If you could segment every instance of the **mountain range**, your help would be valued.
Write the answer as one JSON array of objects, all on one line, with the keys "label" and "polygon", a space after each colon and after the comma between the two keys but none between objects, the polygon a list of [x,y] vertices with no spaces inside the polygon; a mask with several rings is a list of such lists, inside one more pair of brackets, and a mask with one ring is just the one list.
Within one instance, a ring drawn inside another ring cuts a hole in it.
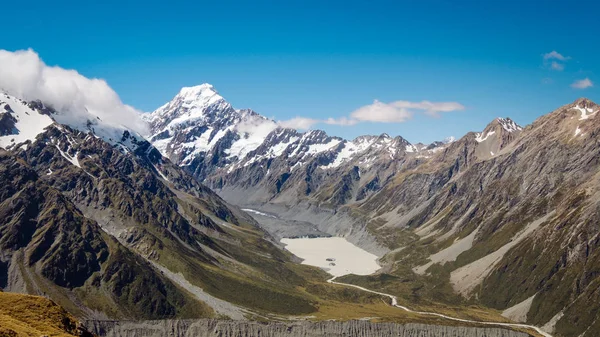
[{"label": "mountain range", "polygon": [[[207,84],[183,90],[170,102],[145,117],[152,127],[150,141],[166,156],[233,204],[260,211],[252,214],[275,236],[342,235],[363,248],[382,256],[386,272],[367,277],[346,277],[352,282],[402,295],[413,303],[433,301],[479,304],[502,311],[512,319],[541,326],[562,336],[596,335],[600,328],[597,318],[599,286],[598,227],[598,134],[600,123],[596,117],[600,106],[586,99],[580,99],[540,117],[530,125],[522,128],[509,118],[496,118],[480,132],[471,132],[456,140],[427,144],[413,144],[401,137],[380,136],[362,136],[350,141],[315,130],[302,133],[282,127],[250,110],[236,110]],[[398,286],[399,281],[411,284],[410,290]]]},{"label": "mountain range", "polygon": [[0,289],[48,296],[78,317],[88,319],[144,319],[217,317],[267,319],[321,313],[334,305],[343,308],[357,302],[375,311],[379,298],[326,283],[327,275],[318,269],[302,265],[278,243],[282,237],[339,235],[380,257],[381,271],[371,276],[347,275],[338,280],[396,295],[399,301],[414,308],[465,309],[458,315],[472,315],[479,310],[542,327],[556,336],[596,336],[600,331],[600,271],[598,214],[600,183],[598,172],[600,123],[596,117],[600,106],[583,98],[542,116],[524,128],[509,118],[495,118],[482,131],[430,144],[413,144],[399,136],[362,136],[350,141],[314,129],[303,133],[284,127],[254,111],[234,109],[210,84],[182,89],[171,101],[154,111],[139,116],[148,125],[149,135],[110,123],[90,113],[73,116],[36,101],[26,102],[7,93],[0,95],[0,172]]},{"label": "mountain range", "polygon": [[[306,281],[291,260],[291,255],[278,248],[271,237],[246,213],[229,204],[166,159],[142,137],[125,129],[117,139],[109,131],[115,129],[97,119],[85,124],[60,124],[61,114],[39,102],[26,102],[4,94],[0,106],[4,132],[0,140],[5,148],[0,154],[1,203],[0,244],[0,286],[6,291],[48,296],[78,317],[136,319],[207,317],[223,316],[240,319],[248,315],[263,312],[282,314],[310,312],[314,310],[313,301],[295,288]],[[44,121],[33,128],[28,119]]]}]

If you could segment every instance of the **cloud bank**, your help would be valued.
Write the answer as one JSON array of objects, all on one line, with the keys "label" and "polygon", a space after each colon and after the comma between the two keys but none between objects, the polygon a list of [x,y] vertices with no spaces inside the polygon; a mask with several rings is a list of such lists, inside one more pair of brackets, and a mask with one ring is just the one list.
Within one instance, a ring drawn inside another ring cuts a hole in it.
[{"label": "cloud bank", "polygon": [[376,100],[372,104],[363,106],[352,112],[349,117],[317,119],[298,117],[285,121],[279,121],[278,124],[283,127],[293,128],[301,130],[305,130],[309,129],[316,124],[323,124],[347,126],[351,126],[363,122],[388,123],[401,123],[410,119],[417,113],[421,113],[433,117],[439,117],[440,113],[464,110],[465,107],[461,104],[456,102],[437,102],[423,101],[419,102],[401,101],[397,101],[386,103]]},{"label": "cloud bank", "polygon": [[552,51],[543,55],[544,60],[549,60],[554,59],[562,61],[566,61],[570,59],[572,57],[564,56],[556,51]]},{"label": "cloud bank", "polygon": [[59,67],[46,65],[34,50],[22,50],[13,52],[0,49],[0,89],[24,100],[39,100],[58,111],[65,118],[80,120],[86,116],[92,115],[111,125],[121,125],[143,134],[147,134],[146,124],[142,121],[137,110],[130,106],[123,104],[116,92],[102,79],[89,79],[74,70],[67,70]]},{"label": "cloud bank", "polygon": [[406,107],[403,101],[389,103],[385,103],[375,100],[372,104],[361,107],[350,114],[350,117],[355,120],[373,122],[396,123],[400,123],[404,122],[412,117],[412,113]]},{"label": "cloud bank", "polygon": [[285,121],[280,121],[279,120],[278,125],[285,128],[291,128],[301,130],[306,130],[310,129],[313,125],[321,123],[322,121],[316,119],[301,117],[296,117]]},{"label": "cloud bank", "polygon": [[565,65],[557,62],[556,61],[552,61],[554,62],[551,62],[551,66],[550,66],[552,70],[560,71],[564,70]]},{"label": "cloud bank", "polygon": [[585,89],[591,87],[593,87],[593,83],[589,78],[585,78],[585,79],[578,80],[571,84],[571,87],[577,89]]},{"label": "cloud bank", "polygon": [[559,71],[563,71],[565,67],[565,63],[569,60],[571,59],[571,57],[562,55],[556,51],[551,51],[551,52],[543,54],[542,56],[544,61],[544,65],[550,69],[552,70]]}]

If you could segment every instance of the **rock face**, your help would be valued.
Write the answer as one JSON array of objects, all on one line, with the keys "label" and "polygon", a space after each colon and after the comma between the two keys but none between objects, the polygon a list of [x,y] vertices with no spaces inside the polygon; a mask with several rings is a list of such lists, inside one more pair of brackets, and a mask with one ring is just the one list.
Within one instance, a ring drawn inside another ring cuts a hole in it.
[{"label": "rock face", "polygon": [[207,320],[164,320],[160,321],[130,322],[98,321],[87,321],[85,326],[100,337],[161,337],[165,336],[182,337],[258,337],[343,337],[347,336],[366,337],[517,337],[528,337],[528,334],[500,328],[459,327],[417,324],[374,323],[365,321],[334,322],[330,321],[317,323],[307,322],[285,323],[267,323]]},{"label": "rock face", "polygon": [[[43,295],[48,294],[66,307],[72,309],[79,314],[89,314],[89,307],[107,312],[126,310],[140,316],[155,317],[174,316],[183,303],[194,300],[179,292],[170,281],[154,272],[153,268],[143,259],[122,246],[117,240],[105,234],[96,222],[85,217],[65,195],[45,182],[30,168],[5,151],[0,150],[0,169],[2,180],[0,211],[2,218],[0,225],[2,258],[7,264],[5,278],[9,281],[3,286],[6,290]],[[106,297],[114,302],[114,307],[93,306]],[[61,291],[74,291],[70,301],[55,295]],[[79,293],[75,298],[76,290],[93,287],[100,293],[96,295],[92,291]],[[150,287],[157,290],[138,297],[142,287]]]}]

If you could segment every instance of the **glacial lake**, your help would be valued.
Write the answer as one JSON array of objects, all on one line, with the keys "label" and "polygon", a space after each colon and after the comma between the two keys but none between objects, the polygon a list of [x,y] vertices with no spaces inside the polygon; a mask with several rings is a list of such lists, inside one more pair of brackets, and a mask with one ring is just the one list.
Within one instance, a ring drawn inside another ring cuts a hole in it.
[{"label": "glacial lake", "polygon": [[282,239],[281,242],[286,245],[285,249],[302,259],[302,264],[319,267],[325,270],[333,276],[341,276],[349,274],[362,275],[368,275],[372,274],[381,268],[377,262],[378,257],[356,246],[349,242],[344,238],[338,237],[330,237],[328,238],[297,238],[293,239],[287,238]]}]

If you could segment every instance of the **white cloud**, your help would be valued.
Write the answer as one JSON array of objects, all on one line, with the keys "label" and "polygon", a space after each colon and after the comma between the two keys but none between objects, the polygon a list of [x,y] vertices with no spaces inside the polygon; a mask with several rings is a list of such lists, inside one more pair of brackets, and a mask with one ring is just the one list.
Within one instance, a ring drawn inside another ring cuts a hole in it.
[{"label": "white cloud", "polygon": [[352,126],[362,122],[397,123],[401,123],[407,121],[416,113],[423,113],[432,117],[439,117],[439,113],[463,110],[465,108],[462,104],[455,102],[437,102],[423,101],[419,102],[401,101],[397,101],[386,103],[376,100],[372,104],[363,106],[352,112],[349,117],[317,119],[301,117],[297,117],[284,121],[279,121],[278,124],[282,127],[292,128],[302,130],[307,130],[318,124],[323,124],[345,126]]},{"label": "white cloud", "polygon": [[52,67],[45,64],[33,50],[23,50],[12,52],[0,49],[0,89],[10,94],[25,100],[39,100],[59,111],[66,118],[80,120],[87,115],[92,115],[99,118],[106,123],[117,125],[123,125],[142,134],[146,134],[146,124],[141,119],[137,110],[130,106],[123,104],[114,90],[102,79],[90,79],[83,76],[74,70],[67,70],[56,66]]},{"label": "white cloud", "polygon": [[562,55],[556,51],[553,51],[542,55],[543,57],[544,62],[544,66],[547,67],[552,70],[559,71],[563,71],[565,67],[565,63],[569,60],[571,59],[571,57]]},{"label": "white cloud", "polygon": [[544,60],[549,60],[554,59],[562,61],[566,61],[572,58],[568,56],[564,56],[556,51],[552,51],[543,55]]},{"label": "white cloud", "polygon": [[432,102],[428,101],[416,102],[399,101],[393,103],[398,106],[402,106],[408,109],[422,110],[424,113],[433,117],[439,117],[439,112],[448,112],[464,110],[464,106],[462,104],[455,102]]},{"label": "white cloud", "polygon": [[356,124],[359,122],[358,120],[345,117],[340,117],[342,118],[333,119],[335,118],[329,118],[323,121],[325,124],[334,125],[347,126],[351,126]]},{"label": "white cloud", "polygon": [[553,70],[560,71],[564,70],[565,65],[557,62],[552,60],[550,68]]},{"label": "white cloud", "polygon": [[301,130],[306,130],[310,129],[313,125],[321,123],[322,121],[315,119],[308,118],[302,117],[296,117],[289,120],[283,121],[279,121],[277,122],[279,126],[286,128],[291,128]]},{"label": "white cloud", "polygon": [[361,107],[350,114],[351,118],[359,121],[382,122],[400,123],[412,118],[412,112],[401,105],[397,106],[393,102],[388,104],[375,100],[372,104]]},{"label": "white cloud", "polygon": [[291,119],[283,121],[278,121],[277,124],[282,127],[287,128],[291,128],[299,130],[306,130],[311,129],[314,125],[319,124],[323,124],[345,126],[350,126],[359,123],[359,121],[355,119],[350,119],[346,117],[337,118],[328,118],[324,120],[301,117],[296,117]]},{"label": "white cloud", "polygon": [[439,117],[439,113],[464,110],[464,106],[456,102],[437,102],[423,101],[419,102],[401,101],[397,101],[389,103],[384,103],[376,100],[373,104],[362,107],[352,113],[351,118],[361,121],[401,123],[411,118],[416,112],[421,112],[433,117]]},{"label": "white cloud", "polygon": [[238,132],[246,134],[253,134],[258,133],[263,134],[267,134],[276,129],[277,128],[277,124],[271,120],[260,117],[255,117],[243,121],[235,127]]},{"label": "white cloud", "polygon": [[571,87],[577,89],[585,89],[591,87],[593,87],[593,83],[589,78],[585,78],[585,79],[578,80],[571,84]]}]

